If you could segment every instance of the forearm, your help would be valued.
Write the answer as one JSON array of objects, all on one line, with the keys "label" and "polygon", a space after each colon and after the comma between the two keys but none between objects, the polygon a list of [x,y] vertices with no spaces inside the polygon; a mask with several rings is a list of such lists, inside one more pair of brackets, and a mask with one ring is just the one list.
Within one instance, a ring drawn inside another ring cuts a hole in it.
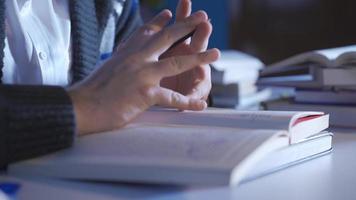
[{"label": "forearm", "polygon": [[0,167],[8,164],[12,162],[45,154],[64,148],[72,145],[75,132],[75,118],[72,104],[70,99],[65,90],[61,87],[45,86],[28,86],[0,85]]}]

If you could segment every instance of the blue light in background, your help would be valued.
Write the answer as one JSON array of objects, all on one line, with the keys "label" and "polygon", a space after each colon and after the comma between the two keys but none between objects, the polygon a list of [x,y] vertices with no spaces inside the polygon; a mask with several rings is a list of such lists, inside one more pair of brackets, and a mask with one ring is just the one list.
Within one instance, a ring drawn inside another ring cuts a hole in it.
[{"label": "blue light in background", "polygon": [[[193,11],[204,10],[206,11],[211,19],[211,22],[213,26],[214,30],[211,38],[209,47],[211,48],[214,47],[222,49],[226,49],[230,46],[228,45],[229,39],[229,17],[228,0],[192,0],[193,4]],[[175,12],[175,8],[178,1],[166,0],[164,3],[164,7],[169,9]]]}]

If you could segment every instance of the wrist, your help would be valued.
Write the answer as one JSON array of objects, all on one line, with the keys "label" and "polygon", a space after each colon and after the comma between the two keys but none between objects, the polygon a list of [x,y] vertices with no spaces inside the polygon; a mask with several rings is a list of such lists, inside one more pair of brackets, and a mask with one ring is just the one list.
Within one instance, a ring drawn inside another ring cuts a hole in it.
[{"label": "wrist", "polygon": [[76,125],[76,132],[78,136],[82,136],[88,134],[101,132],[119,128],[127,124],[128,121],[123,114],[125,112],[115,112],[116,108],[103,103],[98,92],[82,85],[77,85],[66,89],[72,101],[73,106],[75,115]]},{"label": "wrist", "polygon": [[78,90],[75,86],[67,89],[67,92],[69,96],[71,99],[73,105],[75,118],[76,126],[76,134],[79,136],[81,136],[89,133],[88,127],[86,123],[87,123],[89,119],[86,119],[85,115],[86,110],[84,104],[83,97],[81,97],[81,93],[79,89]]}]

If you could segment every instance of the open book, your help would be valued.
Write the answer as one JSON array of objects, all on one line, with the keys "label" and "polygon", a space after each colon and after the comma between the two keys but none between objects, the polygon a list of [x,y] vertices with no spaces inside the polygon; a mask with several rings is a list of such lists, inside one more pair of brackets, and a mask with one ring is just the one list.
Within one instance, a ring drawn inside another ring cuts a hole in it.
[{"label": "open book", "polygon": [[259,85],[267,85],[288,86],[306,88],[340,87],[354,86],[356,83],[355,75],[356,77],[356,45],[349,46],[323,50],[318,50],[300,54],[289,58],[266,67],[260,73],[260,78],[258,82]]},{"label": "open book", "polygon": [[[242,112],[231,110],[208,110],[201,112],[179,112],[159,109],[146,112],[125,128],[118,130],[79,138],[73,148],[65,150],[39,158],[13,164],[9,166],[9,173],[17,175],[29,175],[100,181],[115,181],[164,184],[227,184],[234,185],[245,179],[258,162],[275,152],[283,152],[290,147],[294,147],[293,154],[284,158],[290,159],[299,152],[298,160],[330,150],[331,143],[330,134],[324,135],[322,143],[313,136],[327,128],[329,116],[319,112],[273,112],[269,111],[253,112]],[[280,162],[286,164],[282,156]],[[309,146],[309,150],[302,147]],[[314,141],[320,143],[309,143]]]},{"label": "open book", "polygon": [[296,55],[284,60],[271,65],[268,67],[287,66],[292,66],[297,64],[310,63],[314,63],[324,67],[339,67],[351,65],[355,65],[356,63],[356,45],[351,45],[353,46],[348,46],[328,49],[318,50],[308,52]]}]

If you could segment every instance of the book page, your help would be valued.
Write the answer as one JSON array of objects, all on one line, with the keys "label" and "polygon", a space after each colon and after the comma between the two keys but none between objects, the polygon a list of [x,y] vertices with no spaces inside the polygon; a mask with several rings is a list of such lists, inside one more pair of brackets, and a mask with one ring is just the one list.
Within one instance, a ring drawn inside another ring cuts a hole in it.
[{"label": "book page", "polygon": [[[182,168],[221,169],[231,169],[263,143],[278,133],[277,131],[267,130],[255,130],[223,128],[214,128],[201,126],[157,125],[132,125],[123,129],[115,131],[87,136],[79,138],[73,148],[42,158],[37,164],[46,166],[46,163],[52,166],[57,166],[63,170],[63,164],[69,167],[73,164],[83,166],[94,164],[98,166],[129,166],[141,168],[148,167],[167,167]],[[286,137],[284,145],[288,145],[288,140]]]},{"label": "book page", "polygon": [[196,111],[191,111],[179,112],[174,110],[166,109],[153,109],[148,111],[147,111],[134,120],[133,123],[160,124],[190,125],[196,126],[217,127],[244,128],[251,129],[267,129],[284,130],[288,131],[289,126],[290,122],[295,115],[299,113],[295,112],[271,111],[239,111],[224,109],[209,109],[202,111],[194,112]]},{"label": "book page", "polygon": [[338,57],[334,63],[334,66],[337,67],[354,67],[356,63],[356,48],[352,51],[344,53]]},{"label": "book page", "polygon": [[[92,135],[79,138],[73,147],[47,156],[9,165],[9,174],[22,175],[41,176],[84,180],[107,181],[132,181],[136,182],[189,184],[193,183],[208,184],[229,184],[233,171],[241,177],[259,159],[275,150],[288,145],[288,137],[280,136],[280,132],[273,130],[262,130],[219,128],[201,126],[153,125],[136,124],[116,131]],[[241,172],[235,170],[241,165]]]},{"label": "book page", "polygon": [[306,67],[311,67],[315,65],[320,66],[325,66],[329,65],[330,61],[327,57],[320,53],[316,51],[312,51],[310,52],[302,53],[285,59],[281,61],[274,63],[268,66],[262,70],[262,74],[265,76],[269,75],[270,76],[274,74],[277,74],[282,71],[288,71],[290,67],[292,67],[296,69]]},{"label": "book page", "polygon": [[318,53],[325,56],[326,57],[330,60],[335,60],[341,55],[348,52],[356,52],[356,45],[354,45],[350,46],[340,47],[336,48],[326,49],[315,51]]},{"label": "book page", "polygon": [[299,54],[288,58],[281,61],[268,66],[262,72],[263,75],[268,75],[277,74],[281,71],[285,71],[292,67],[302,67],[306,64],[308,65],[312,64],[316,64],[323,67],[338,67],[342,65],[351,63],[355,63],[356,51],[356,45],[352,45],[350,46],[342,47],[326,49],[312,51]]}]

